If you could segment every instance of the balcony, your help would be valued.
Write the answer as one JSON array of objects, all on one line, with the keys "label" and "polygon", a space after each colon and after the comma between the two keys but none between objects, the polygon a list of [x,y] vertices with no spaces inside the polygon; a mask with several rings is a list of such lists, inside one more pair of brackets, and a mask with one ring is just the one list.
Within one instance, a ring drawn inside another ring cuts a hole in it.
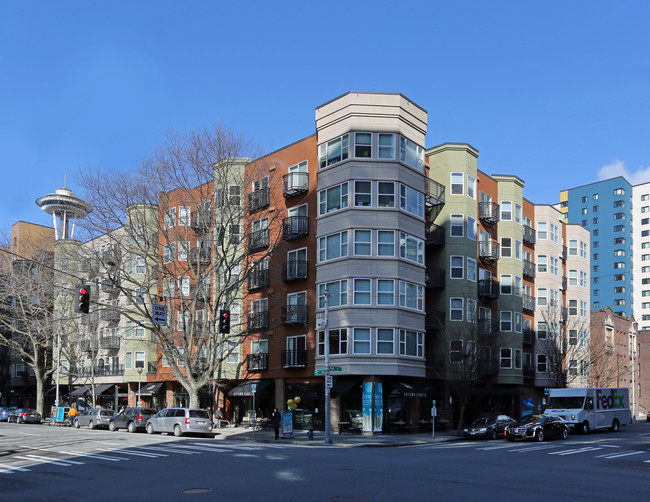
[{"label": "balcony", "polygon": [[248,354],[246,357],[246,361],[247,371],[263,371],[268,369],[268,353],[259,353],[255,354]]},{"label": "balcony", "polygon": [[99,340],[99,344],[100,348],[105,349],[119,349],[120,345],[120,338],[117,336],[102,336]]},{"label": "balcony", "polygon": [[479,318],[477,324],[478,335],[482,337],[491,337],[497,334],[494,324],[491,318],[487,318],[483,319]]},{"label": "balcony", "polygon": [[289,282],[297,280],[302,280],[307,279],[308,275],[308,260],[290,260],[283,263],[282,266],[282,280],[285,282]]},{"label": "balcony", "polygon": [[203,265],[209,265],[211,262],[211,252],[212,250],[208,247],[197,248],[199,247],[190,249],[190,264],[194,266]]},{"label": "balcony", "polygon": [[478,281],[478,295],[493,299],[499,298],[500,293],[500,286],[499,282],[492,279],[482,279]]},{"label": "balcony", "polygon": [[99,316],[100,320],[107,321],[119,321],[121,316],[121,315],[120,311],[111,309],[107,309],[99,311]]},{"label": "balcony", "polygon": [[441,331],[445,325],[446,313],[443,311],[427,310],[425,320],[425,329],[428,331]]},{"label": "balcony", "polygon": [[285,198],[292,197],[309,191],[309,175],[305,172],[293,172],[295,173],[290,173],[283,176],[283,190]]},{"label": "balcony", "polygon": [[79,368],[78,373],[78,377],[90,377],[94,375],[95,377],[112,376],[124,376],[124,365],[116,365],[114,366],[99,366],[92,368]]},{"label": "balcony", "polygon": [[251,290],[269,287],[269,269],[260,269],[254,268],[251,272],[248,278],[248,289]]},{"label": "balcony", "polygon": [[285,325],[300,325],[307,324],[308,320],[308,310],[306,305],[289,305],[285,306],[282,306],[281,311],[282,323]]},{"label": "balcony", "polygon": [[445,280],[446,274],[445,270],[437,267],[432,266],[428,266],[426,270],[425,284],[427,288],[444,288],[445,284]]},{"label": "balcony", "polygon": [[291,216],[293,217],[288,217],[283,220],[283,240],[287,241],[299,238],[308,235],[309,231],[309,218],[306,216]]},{"label": "balcony", "polygon": [[561,279],[560,290],[565,291],[567,290],[568,280],[567,282],[567,277],[562,277]]},{"label": "balcony", "polygon": [[522,370],[523,374],[523,378],[530,379],[534,379],[535,377],[535,366],[533,365],[524,365]]},{"label": "balcony", "polygon": [[109,248],[101,251],[101,257],[102,261],[106,267],[114,267],[118,265],[120,261],[120,250],[119,246],[112,246]]},{"label": "balcony", "polygon": [[251,251],[260,250],[268,247],[269,243],[269,229],[268,228],[260,230],[251,233],[247,235],[248,241],[248,250]]},{"label": "balcony", "polygon": [[83,352],[92,352],[97,350],[98,349],[96,340],[92,339],[80,339],[79,342],[79,349]]},{"label": "balcony", "polygon": [[266,187],[254,191],[248,194],[248,210],[251,212],[255,212],[269,206],[270,202],[270,187]]},{"label": "balcony", "polygon": [[209,209],[202,209],[192,212],[191,217],[191,221],[190,225],[192,229],[196,234],[200,234],[202,235],[210,232],[212,224],[212,217],[211,213]]},{"label": "balcony", "polygon": [[479,242],[479,257],[484,260],[489,261],[497,261],[499,257],[499,244],[495,241],[483,241]]},{"label": "balcony", "polygon": [[430,244],[434,245],[443,246],[445,245],[445,237],[446,235],[444,227],[438,225],[433,223],[428,223],[428,230],[425,234],[426,236],[426,244]]},{"label": "balcony", "polygon": [[563,261],[566,261],[567,259],[567,248],[566,246],[562,246],[562,251],[560,257]]},{"label": "balcony", "polygon": [[535,263],[529,260],[525,259],[523,261],[523,275],[530,278],[534,278],[536,273],[536,270]]},{"label": "balcony", "polygon": [[527,294],[523,294],[522,297],[522,306],[524,310],[533,311],[535,310],[535,298],[531,295]]},{"label": "balcony", "polygon": [[290,350],[282,351],[281,356],[281,363],[283,368],[302,368],[306,367],[307,350],[303,349],[298,349],[296,350]]},{"label": "balcony", "polygon": [[436,208],[437,210],[433,217],[437,216],[440,210],[445,203],[445,186],[431,179],[427,178],[425,182],[425,206],[430,210]]},{"label": "balcony", "polygon": [[523,343],[530,346],[534,345],[535,339],[536,334],[535,331],[529,328],[524,328],[522,333],[523,335]]},{"label": "balcony", "polygon": [[500,213],[498,204],[491,202],[479,202],[479,218],[485,222],[491,224],[495,224],[499,222],[499,217]]},{"label": "balcony", "polygon": [[258,331],[268,329],[269,325],[269,315],[268,311],[262,311],[254,313],[248,315],[248,329],[252,331]]},{"label": "balcony", "polygon": [[526,243],[533,245],[536,243],[536,233],[535,229],[534,229],[528,225],[523,224],[523,241]]},{"label": "balcony", "polygon": [[211,297],[211,287],[207,284],[194,283],[190,285],[190,293],[192,300],[199,302],[209,300]]}]

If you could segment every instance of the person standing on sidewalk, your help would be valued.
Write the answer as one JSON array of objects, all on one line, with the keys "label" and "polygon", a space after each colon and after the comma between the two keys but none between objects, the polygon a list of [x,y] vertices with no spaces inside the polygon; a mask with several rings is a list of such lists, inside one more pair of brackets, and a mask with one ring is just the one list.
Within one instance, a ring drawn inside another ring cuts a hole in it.
[{"label": "person standing on sidewalk", "polygon": [[275,439],[278,440],[279,438],[279,431],[281,423],[281,415],[277,408],[274,408],[273,412],[271,416],[272,427],[273,427],[275,434]]}]

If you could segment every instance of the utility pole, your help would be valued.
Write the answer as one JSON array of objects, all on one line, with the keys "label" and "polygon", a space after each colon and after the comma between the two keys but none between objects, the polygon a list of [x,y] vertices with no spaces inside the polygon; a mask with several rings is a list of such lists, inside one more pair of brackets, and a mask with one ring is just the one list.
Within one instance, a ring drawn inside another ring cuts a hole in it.
[{"label": "utility pole", "polygon": [[328,320],[329,312],[329,292],[327,288],[325,290],[325,315],[324,319],[325,327],[324,353],[325,357],[325,436],[324,445],[332,445],[330,421],[331,423],[330,410],[330,389],[329,385],[330,379],[330,352],[329,329],[329,324]]}]

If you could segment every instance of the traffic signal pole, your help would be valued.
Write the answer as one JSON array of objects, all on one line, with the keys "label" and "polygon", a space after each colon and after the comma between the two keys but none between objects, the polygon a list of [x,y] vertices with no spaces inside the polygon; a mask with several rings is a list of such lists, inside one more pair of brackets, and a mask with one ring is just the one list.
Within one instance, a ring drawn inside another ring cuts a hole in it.
[{"label": "traffic signal pole", "polygon": [[324,445],[332,445],[331,433],[331,429],[330,425],[331,421],[330,412],[330,392],[331,388],[328,386],[330,378],[330,353],[329,330],[329,324],[328,320],[329,314],[329,292],[326,287],[325,292],[325,315],[324,319],[325,323],[325,339],[324,343],[325,367],[325,436]]}]

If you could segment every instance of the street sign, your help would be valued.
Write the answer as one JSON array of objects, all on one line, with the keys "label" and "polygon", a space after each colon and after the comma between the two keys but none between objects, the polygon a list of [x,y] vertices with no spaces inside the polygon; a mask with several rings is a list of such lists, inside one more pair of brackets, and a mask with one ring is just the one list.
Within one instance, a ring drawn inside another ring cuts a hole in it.
[{"label": "street sign", "polygon": [[315,370],[315,375],[324,375],[326,374],[326,370]]},{"label": "street sign", "polygon": [[251,384],[251,391],[254,395],[256,392],[256,384]]},{"label": "street sign", "polygon": [[333,377],[330,375],[326,375],[325,380],[325,384],[326,388],[331,388],[333,385]]},{"label": "street sign", "polygon": [[338,371],[338,372],[342,371],[342,368],[337,366],[330,366],[330,371]]},{"label": "street sign", "polygon": [[163,305],[153,304],[153,310],[152,323],[160,325],[167,325],[167,306]]}]

